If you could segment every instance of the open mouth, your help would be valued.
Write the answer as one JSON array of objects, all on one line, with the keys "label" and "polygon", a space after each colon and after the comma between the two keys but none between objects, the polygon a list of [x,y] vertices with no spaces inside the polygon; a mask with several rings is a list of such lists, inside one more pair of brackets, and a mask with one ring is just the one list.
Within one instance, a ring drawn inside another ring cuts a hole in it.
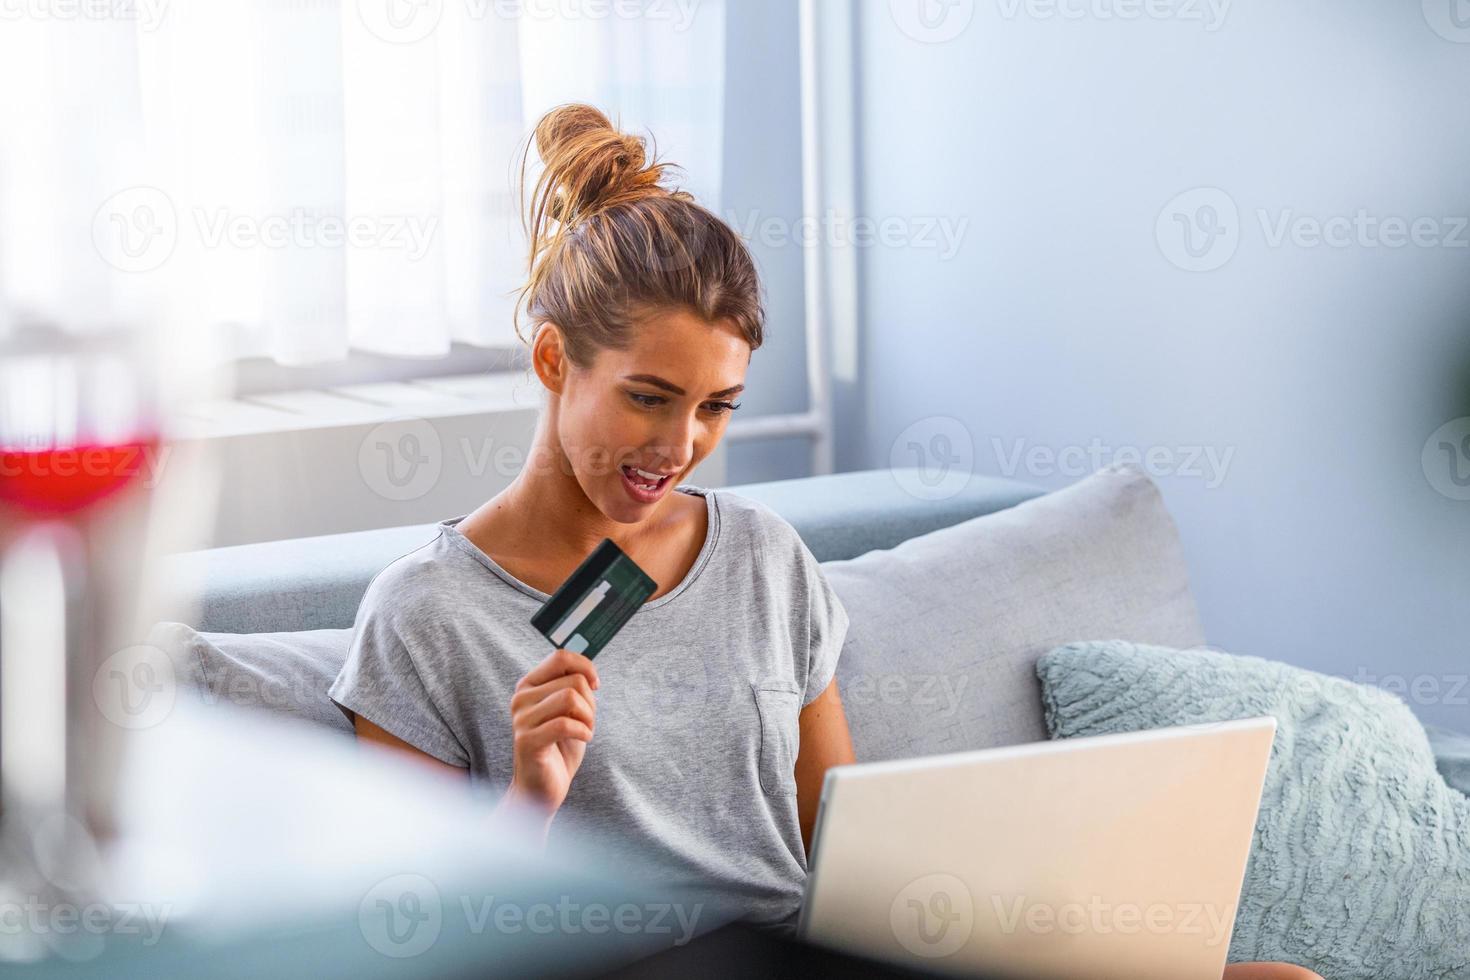
[{"label": "open mouth", "polygon": [[646,499],[658,496],[672,478],[673,474],[667,474],[663,476],[657,476],[634,467],[626,465],[620,468],[625,483],[639,498]]}]

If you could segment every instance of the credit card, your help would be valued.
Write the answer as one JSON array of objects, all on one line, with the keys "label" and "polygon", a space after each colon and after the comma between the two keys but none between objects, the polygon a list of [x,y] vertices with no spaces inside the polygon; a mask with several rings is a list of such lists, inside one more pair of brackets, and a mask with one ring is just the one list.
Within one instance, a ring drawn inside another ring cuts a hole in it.
[{"label": "credit card", "polygon": [[556,647],[582,653],[590,659],[595,657],[658,587],[610,538],[605,538],[531,618],[531,624]]}]

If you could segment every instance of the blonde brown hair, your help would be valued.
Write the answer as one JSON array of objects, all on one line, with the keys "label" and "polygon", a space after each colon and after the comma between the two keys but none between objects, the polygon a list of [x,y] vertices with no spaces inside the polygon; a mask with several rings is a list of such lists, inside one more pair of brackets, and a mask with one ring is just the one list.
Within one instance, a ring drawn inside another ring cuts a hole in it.
[{"label": "blonde brown hair", "polygon": [[711,324],[729,320],[754,351],[762,343],[764,316],[757,272],[747,249],[733,229],[684,190],[663,187],[664,170],[678,167],[648,157],[643,137],[619,131],[602,112],[585,104],[564,104],[549,111],[539,120],[532,138],[544,166],[526,203],[525,176],[532,145],[527,144],[520,165],[521,208],[529,244],[528,280],[520,290],[515,312],[518,338],[523,308],[533,328],[550,321],[562,329],[568,358],[579,367],[589,367],[599,349],[626,349],[639,317],[667,310],[685,310]]}]

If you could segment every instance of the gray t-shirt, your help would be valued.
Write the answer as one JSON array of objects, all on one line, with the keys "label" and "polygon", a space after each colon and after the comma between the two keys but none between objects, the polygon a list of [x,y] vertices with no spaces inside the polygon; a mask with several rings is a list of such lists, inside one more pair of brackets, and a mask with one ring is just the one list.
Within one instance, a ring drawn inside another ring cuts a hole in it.
[{"label": "gray t-shirt", "polygon": [[[791,526],[767,506],[737,493],[685,484],[674,489],[705,498],[709,517],[705,543],[682,583],[641,607],[596,658],[600,682],[594,735],[550,832],[549,843],[583,825],[626,844],[627,872],[659,884],[718,895],[752,922],[793,929],[808,868],[799,828],[793,767],[798,749],[798,713],[832,682],[849,619],[811,552]],[[476,783],[501,791],[513,775],[509,704],[516,682],[553,649],[529,621],[549,596],[513,577],[456,529],[461,517],[442,521],[436,539],[391,563],[372,580],[359,608],[347,661],[328,692],[334,701],[434,757],[469,770]]]}]

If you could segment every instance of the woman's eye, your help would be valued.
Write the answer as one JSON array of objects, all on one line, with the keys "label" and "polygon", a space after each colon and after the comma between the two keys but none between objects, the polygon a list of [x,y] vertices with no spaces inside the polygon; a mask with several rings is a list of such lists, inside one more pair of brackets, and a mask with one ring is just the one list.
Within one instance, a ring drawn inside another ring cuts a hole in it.
[{"label": "woman's eye", "polygon": [[[662,404],[666,399],[661,396],[651,395],[633,392],[629,392],[629,397],[641,406],[651,408]],[[733,411],[739,408],[739,404],[725,401],[706,403],[707,408],[717,414],[722,414]]]}]

